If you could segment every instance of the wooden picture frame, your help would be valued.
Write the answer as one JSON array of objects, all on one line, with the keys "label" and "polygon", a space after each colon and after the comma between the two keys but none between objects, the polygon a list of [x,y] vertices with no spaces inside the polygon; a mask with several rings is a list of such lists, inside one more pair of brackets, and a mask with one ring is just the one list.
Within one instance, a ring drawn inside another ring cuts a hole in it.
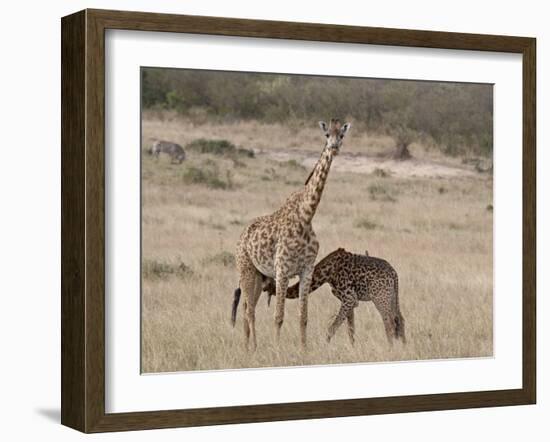
[{"label": "wooden picture frame", "polygon": [[[62,18],[62,359],[62,424],[86,432],[97,432],[317,418],[530,404],[536,401],[536,263],[536,42],[534,38],[316,24],[98,10],[85,10]],[[522,55],[523,75],[523,343],[522,355],[523,383],[519,389],[307,402],[109,414],[105,412],[105,86],[105,29],[117,29],[317,41],[515,53]]]}]

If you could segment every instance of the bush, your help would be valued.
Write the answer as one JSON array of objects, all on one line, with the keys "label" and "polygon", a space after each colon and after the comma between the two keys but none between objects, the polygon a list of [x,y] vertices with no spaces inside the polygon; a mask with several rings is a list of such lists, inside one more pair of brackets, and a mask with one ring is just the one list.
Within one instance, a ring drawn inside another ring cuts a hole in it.
[{"label": "bush", "polygon": [[397,200],[395,197],[395,192],[393,192],[381,184],[372,184],[368,186],[369,195],[371,200],[375,201],[392,202],[396,202]]},{"label": "bush", "polygon": [[221,265],[225,267],[234,267],[236,263],[235,257],[232,253],[225,251],[216,254],[203,260],[205,264],[216,264]]},{"label": "bush", "polygon": [[355,227],[364,229],[369,230],[373,230],[378,228],[380,226],[374,222],[366,218],[362,218],[362,219],[357,220],[354,224]]},{"label": "bush", "polygon": [[388,177],[389,176],[389,172],[384,169],[378,167],[373,170],[372,174],[377,177],[384,178]]},{"label": "bush", "polygon": [[190,267],[181,261],[174,263],[170,263],[162,261],[152,260],[144,260],[142,263],[142,277],[149,279],[165,279],[170,276],[175,276],[184,279],[190,277],[194,273]]},{"label": "bush", "polygon": [[180,113],[186,113],[187,109],[184,98],[176,91],[169,91],[166,96],[166,103],[168,108],[176,111]]},{"label": "bush", "polygon": [[250,158],[254,158],[255,156],[254,150],[242,148],[238,148],[237,151],[237,155],[244,156]]},{"label": "bush", "polygon": [[232,143],[224,139],[220,140],[206,139],[200,138],[202,139],[197,139],[188,144],[187,148],[204,154],[225,155],[232,154],[236,152],[236,146]]},{"label": "bush", "polygon": [[283,165],[291,169],[301,170],[300,171],[307,169],[305,167],[296,160],[294,158],[283,163]]},{"label": "bush", "polygon": [[436,82],[290,75],[280,74],[234,73],[199,70],[189,70],[158,68],[142,68],[142,100],[144,109],[167,109],[185,113],[192,120],[192,109],[200,109],[200,122],[207,118],[228,121],[253,119],[261,122],[290,124],[295,121],[306,121],[310,124],[322,118],[350,116],[357,129],[364,128],[394,136],[398,145],[403,145],[400,131],[406,132],[409,143],[418,139],[434,141],[441,150],[451,155],[460,155],[471,153],[486,156],[493,155],[493,89],[491,85]]},{"label": "bush", "polygon": [[184,171],[183,180],[187,184],[203,185],[213,189],[222,189],[227,190],[233,188],[233,184],[229,170],[227,171],[225,180],[221,178],[219,170],[217,166],[206,166],[202,169],[191,166]]},{"label": "bush", "polygon": [[224,139],[218,140],[201,138],[193,141],[186,146],[189,149],[204,154],[209,154],[234,157],[241,156],[251,158],[255,157],[254,151],[249,149],[241,148],[237,148],[234,144],[229,141]]}]

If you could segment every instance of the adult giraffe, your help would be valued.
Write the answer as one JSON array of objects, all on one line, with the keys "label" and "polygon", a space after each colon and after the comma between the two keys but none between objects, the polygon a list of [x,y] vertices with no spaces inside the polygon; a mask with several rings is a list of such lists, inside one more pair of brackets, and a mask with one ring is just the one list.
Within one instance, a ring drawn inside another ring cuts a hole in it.
[{"label": "adult giraffe", "polygon": [[255,309],[262,290],[262,275],[274,279],[276,283],[276,298],[275,323],[277,338],[279,338],[284,316],[284,305],[289,279],[299,275],[299,308],[301,339],[302,347],[306,347],[307,305],[307,295],[309,294],[314,267],[319,245],[311,224],[320,200],[334,156],[338,154],[345,135],[351,127],[350,123],[341,124],[339,120],[333,118],[328,126],[325,122],[318,122],[326,137],[326,143],[320,157],[302,189],[291,194],[280,208],[272,214],[256,218],[242,233],[237,246],[236,261],[239,274],[239,288],[236,293],[237,303],[241,290],[244,295],[244,318],[245,346],[247,349],[251,334],[253,351],[257,345],[255,327]]}]

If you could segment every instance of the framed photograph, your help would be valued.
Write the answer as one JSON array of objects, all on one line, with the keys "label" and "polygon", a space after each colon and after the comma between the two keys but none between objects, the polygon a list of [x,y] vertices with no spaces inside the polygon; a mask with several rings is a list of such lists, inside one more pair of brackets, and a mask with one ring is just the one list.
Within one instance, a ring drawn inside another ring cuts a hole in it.
[{"label": "framed photograph", "polygon": [[84,432],[97,432],[530,404],[536,401],[535,288],[536,275],[535,38],[97,10],[87,10],[62,18],[62,423]]}]

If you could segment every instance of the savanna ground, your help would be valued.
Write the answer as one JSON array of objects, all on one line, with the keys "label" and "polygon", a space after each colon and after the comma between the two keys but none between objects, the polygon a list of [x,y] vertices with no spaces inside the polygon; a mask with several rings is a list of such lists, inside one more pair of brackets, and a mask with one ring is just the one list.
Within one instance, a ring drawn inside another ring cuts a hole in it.
[{"label": "savanna ground", "polygon": [[[142,372],[158,372],[452,358],[492,356],[493,348],[493,248],[492,177],[457,158],[451,159],[418,143],[410,147],[415,159],[403,162],[386,159],[394,144],[392,138],[368,133],[355,124],[344,141],[341,154],[335,158],[313,225],[320,243],[319,259],[338,247],[387,259],[399,273],[401,310],[406,322],[407,345],[388,346],[381,318],[372,303],[361,302],[356,311],[356,345],[351,347],[343,324],[330,344],[325,341],[327,324],[340,305],[326,285],[309,296],[308,351],[302,352],[299,339],[298,301],[288,299],[280,345],[276,344],[273,316],[275,306],[267,307],[267,295],[262,295],[257,308],[258,350],[250,354],[243,349],[242,299],[235,329],[230,326],[230,310],[238,278],[233,255],[240,233],[254,217],[276,211],[290,193],[302,186],[324,145],[324,137],[314,121],[290,126],[261,124],[252,122],[227,124],[195,123],[183,118],[162,118],[144,112],[142,144]],[[165,155],[157,161],[145,153],[155,137],[186,146],[197,139],[225,139],[244,150],[203,153],[200,146],[186,149],[187,159],[182,165],[172,164]]]}]

